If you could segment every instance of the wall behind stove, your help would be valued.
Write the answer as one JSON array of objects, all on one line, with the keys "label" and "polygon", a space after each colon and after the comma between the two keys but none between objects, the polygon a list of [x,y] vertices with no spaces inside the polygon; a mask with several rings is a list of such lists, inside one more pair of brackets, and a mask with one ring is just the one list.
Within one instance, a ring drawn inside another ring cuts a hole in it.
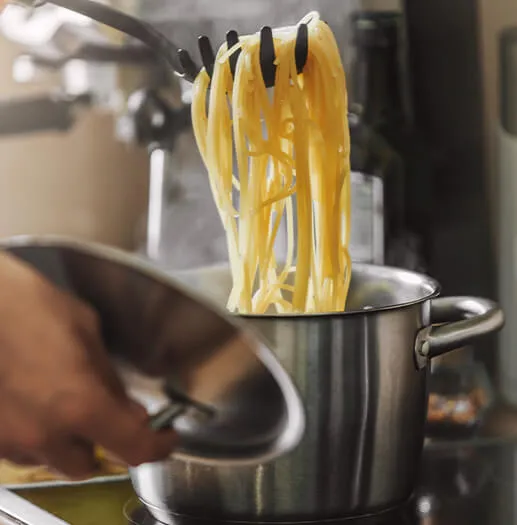
[{"label": "wall behind stove", "polygon": [[[117,143],[113,135],[114,123],[111,115],[94,111],[83,111],[78,116],[76,126],[68,133],[40,133],[24,136],[0,137],[0,237],[22,234],[64,234],[128,248],[135,247],[135,232],[145,214],[147,199],[148,173],[148,159],[145,150]],[[35,85],[18,85],[12,79],[10,74],[13,58],[22,51],[15,45],[0,37],[0,98],[23,97],[44,94],[57,87],[58,79],[50,75]]]}]

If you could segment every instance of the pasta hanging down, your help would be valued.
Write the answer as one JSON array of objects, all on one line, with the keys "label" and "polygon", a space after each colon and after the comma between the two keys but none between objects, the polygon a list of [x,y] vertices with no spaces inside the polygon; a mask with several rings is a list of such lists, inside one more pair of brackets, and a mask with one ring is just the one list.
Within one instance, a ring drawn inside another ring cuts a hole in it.
[{"label": "pasta hanging down", "polygon": [[[207,169],[214,198],[226,232],[233,285],[227,308],[242,313],[303,313],[344,311],[351,275],[351,262],[348,248],[350,236],[350,142],[347,118],[347,97],[345,76],[337,45],[331,30],[314,12],[300,21],[308,24],[309,52],[303,72],[297,75],[295,56],[296,26],[273,31],[277,68],[274,88],[267,89],[260,71],[260,34],[241,37],[240,43],[230,49],[224,44],[218,51],[212,78],[202,69],[194,84],[192,111],[193,125],[197,143]],[[287,253],[280,256],[274,247],[282,224],[287,230]],[[230,70],[228,57],[241,48],[234,79]]]}]

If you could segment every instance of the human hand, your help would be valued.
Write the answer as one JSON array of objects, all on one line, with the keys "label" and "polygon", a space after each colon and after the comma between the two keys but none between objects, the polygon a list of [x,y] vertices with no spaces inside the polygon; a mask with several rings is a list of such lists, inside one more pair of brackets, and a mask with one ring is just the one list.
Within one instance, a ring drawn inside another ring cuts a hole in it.
[{"label": "human hand", "polygon": [[128,464],[135,466],[142,463],[163,459],[170,453],[177,438],[172,431],[155,432],[149,428],[148,416],[144,408],[128,398],[121,383],[113,370],[102,342],[97,316],[89,306],[55,288],[29,266],[4,253],[0,253],[0,422],[0,456],[22,465],[46,465],[72,478],[84,478],[94,473],[97,467],[94,454],[94,446],[99,445]]}]

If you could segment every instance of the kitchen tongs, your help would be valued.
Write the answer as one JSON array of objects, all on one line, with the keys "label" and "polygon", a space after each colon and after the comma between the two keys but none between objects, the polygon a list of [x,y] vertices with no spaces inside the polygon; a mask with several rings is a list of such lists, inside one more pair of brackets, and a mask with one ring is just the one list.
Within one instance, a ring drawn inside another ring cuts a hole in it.
[{"label": "kitchen tongs", "polygon": [[[192,83],[201,69],[188,52],[180,48],[150,24],[93,0],[52,0],[48,1],[30,0],[15,0],[28,7],[34,8],[47,3],[62,7],[83,15],[126,34],[144,43],[166,60],[176,74]],[[261,39],[260,56],[262,73],[266,87],[273,87],[275,80],[276,69],[275,60],[275,51],[272,27],[264,26],[260,32]],[[308,56],[308,26],[304,22],[298,25],[295,55],[298,74],[302,72]],[[215,56],[210,40],[207,36],[200,36],[198,42],[201,61],[207,73],[211,76],[214,68]],[[239,43],[238,33],[234,30],[229,30],[226,37],[227,44],[229,49]],[[229,58],[231,70],[234,75],[240,50],[237,49]]]}]

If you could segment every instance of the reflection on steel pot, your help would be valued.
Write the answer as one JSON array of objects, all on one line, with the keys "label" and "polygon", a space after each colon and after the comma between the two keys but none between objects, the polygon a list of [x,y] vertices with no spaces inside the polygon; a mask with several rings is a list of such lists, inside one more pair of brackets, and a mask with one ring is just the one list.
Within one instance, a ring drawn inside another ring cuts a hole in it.
[{"label": "reflection on steel pot", "polygon": [[[174,516],[249,521],[277,521],[329,519],[363,514],[390,507],[407,499],[413,490],[422,447],[427,404],[427,366],[430,358],[464,345],[476,337],[499,329],[503,323],[503,313],[489,300],[463,297],[438,299],[439,285],[430,278],[403,270],[355,264],[346,313],[324,315],[270,316],[246,316],[245,321],[268,340],[281,364],[294,381],[306,408],[306,430],[300,445],[287,455],[259,466],[207,466],[173,458],[167,462],[145,465],[132,470],[131,475],[136,492],[158,520],[174,524]],[[226,268],[213,268],[176,275],[220,305],[225,304],[231,285],[231,276]],[[446,323],[434,328],[431,322]]]}]

